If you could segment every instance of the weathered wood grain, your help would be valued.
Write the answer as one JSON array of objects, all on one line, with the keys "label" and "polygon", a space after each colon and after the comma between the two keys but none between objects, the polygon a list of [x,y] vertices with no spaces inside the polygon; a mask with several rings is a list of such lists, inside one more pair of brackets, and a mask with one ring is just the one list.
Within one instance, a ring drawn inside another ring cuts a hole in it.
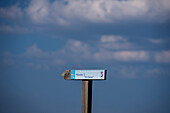
[{"label": "weathered wood grain", "polygon": [[91,113],[92,103],[92,80],[82,80],[82,103],[81,108],[82,106],[81,110],[81,113]]}]

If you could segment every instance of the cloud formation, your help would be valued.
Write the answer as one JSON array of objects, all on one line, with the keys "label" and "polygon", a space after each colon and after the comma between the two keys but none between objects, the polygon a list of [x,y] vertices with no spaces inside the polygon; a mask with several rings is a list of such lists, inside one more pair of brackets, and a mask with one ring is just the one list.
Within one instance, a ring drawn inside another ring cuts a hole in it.
[{"label": "cloud formation", "polygon": [[132,44],[130,42],[129,43],[127,39],[121,36],[111,35],[103,35],[100,40],[101,44],[100,45],[105,48],[108,49],[128,49],[132,47]]},{"label": "cloud formation", "polygon": [[33,0],[29,3],[31,4],[26,8],[26,13],[31,20],[36,23],[48,22],[49,21],[48,18],[50,17],[48,17],[50,14],[50,5],[49,0]]},{"label": "cloud formation", "polygon": [[[163,64],[170,65],[170,54],[168,44],[169,44],[168,31],[162,31],[168,28],[163,26],[169,22],[170,3],[169,0],[92,0],[31,0],[27,6],[21,7],[18,5],[9,6],[0,8],[0,16],[1,22],[0,29],[0,33],[12,34],[17,33],[28,33],[28,36],[33,35],[30,40],[32,40],[37,32],[39,38],[42,36],[47,37],[55,37],[54,41],[62,40],[66,42],[58,45],[58,49],[52,51],[44,50],[38,46],[40,40],[33,42],[29,42],[32,44],[21,54],[11,54],[10,52],[6,52],[3,57],[0,64],[6,66],[16,67],[19,65],[33,68],[39,70],[48,70],[68,65],[85,65],[90,67],[98,65],[105,66],[105,64],[115,72],[124,78],[135,78],[138,73],[144,73],[141,71],[145,70],[146,75],[161,75],[165,71],[158,66]],[[117,68],[113,67],[118,65],[126,65]],[[145,67],[147,64],[152,65],[151,68]],[[169,75],[169,71],[167,71],[165,75]],[[48,40],[50,39],[43,39],[42,42]],[[139,66],[143,64],[143,69]],[[157,30],[161,29],[160,34]],[[137,63],[138,67],[134,68]],[[157,28],[153,28],[155,24]],[[138,30],[138,25],[141,27]],[[133,25],[131,26],[131,21]]]},{"label": "cloud formation", "polygon": [[[123,49],[111,49],[105,48],[117,42],[122,41],[126,43],[130,43],[126,39],[120,36],[109,35],[109,36],[105,35],[101,36],[100,40],[96,41],[96,43],[90,44],[77,40],[68,40],[62,48],[58,50],[52,51],[45,51],[40,48],[35,44],[27,48],[25,52],[23,54],[17,55],[13,55],[8,52],[4,55],[5,57],[3,63],[6,63],[6,65],[16,63],[18,62],[13,60],[14,59],[23,59],[25,60],[21,60],[25,66],[32,67],[36,69],[46,69],[44,70],[51,69],[52,67],[64,65],[66,64],[79,63],[87,62],[92,63],[114,62],[129,63],[140,62],[148,62],[153,63],[151,62],[160,63],[170,63],[170,51],[165,51],[159,52],[155,51],[155,52],[151,51],[141,50],[142,49],[136,50],[131,50],[131,48],[127,49],[129,50]],[[105,46],[101,46],[104,42]]]},{"label": "cloud formation", "polygon": [[[34,22],[46,22],[50,21],[57,22],[57,23],[64,24],[64,22],[68,22],[68,23],[72,22],[76,22],[80,20],[85,21],[97,23],[100,22],[113,22],[125,20],[130,19],[140,19],[140,18],[151,21],[164,21],[168,19],[169,19],[170,5],[170,1],[168,0],[129,0],[123,1],[113,0],[106,1],[108,0],[82,0],[76,1],[78,0],[64,1],[66,2],[55,1],[51,3],[47,0],[32,0],[32,1],[29,6],[26,10],[29,15]],[[161,16],[163,18],[158,18]]]},{"label": "cloud formation", "polygon": [[0,7],[0,17],[3,21],[0,26],[0,33],[17,33],[15,34],[22,33],[26,34],[30,33],[35,33],[47,31],[49,33],[53,35],[56,34],[52,31],[57,30],[62,31],[61,27],[68,30],[68,26],[73,29],[82,28],[86,27],[84,25],[90,26],[91,24],[98,25],[106,25],[112,24],[114,28],[114,24],[125,22],[126,23],[130,22],[153,23],[165,23],[170,20],[170,14],[169,16],[170,8],[170,4],[169,0],[120,0],[67,0],[61,1],[63,0],[31,0],[28,4],[21,8],[20,5],[14,5],[6,7]]},{"label": "cloud formation", "polygon": [[83,21],[95,23],[114,23],[118,21],[125,21],[133,19],[149,21],[155,22],[153,21],[161,21],[161,22],[169,20],[170,18],[169,11],[170,13],[170,1],[168,0],[120,0],[73,0],[57,1],[57,0],[52,2],[49,0],[32,0],[27,7],[23,8],[21,8],[17,5],[5,8],[0,8],[0,12],[1,18],[9,18],[13,19],[18,18],[23,16],[27,17],[33,22],[37,24],[46,24],[50,23],[64,25],[72,24]]},{"label": "cloud formation", "polygon": [[118,61],[145,61],[149,60],[149,56],[148,52],[144,51],[123,51],[113,52],[105,51],[101,51],[99,52],[94,54],[94,58],[99,61],[113,61],[111,60]]},{"label": "cloud formation", "polygon": [[170,63],[170,51],[168,50],[169,51],[156,52],[155,55],[155,61],[161,63]]},{"label": "cloud formation", "polygon": [[163,40],[159,39],[154,39],[150,38],[149,41],[154,44],[159,44],[163,43]]},{"label": "cloud formation", "polygon": [[23,15],[23,11],[19,6],[15,5],[13,6],[4,8],[0,8],[0,18],[9,19],[14,19],[21,18]]}]

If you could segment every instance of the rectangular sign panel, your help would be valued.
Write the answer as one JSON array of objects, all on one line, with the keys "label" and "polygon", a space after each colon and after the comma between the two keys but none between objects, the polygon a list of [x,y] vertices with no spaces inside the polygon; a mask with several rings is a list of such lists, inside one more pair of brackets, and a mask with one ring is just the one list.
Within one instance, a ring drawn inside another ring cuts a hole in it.
[{"label": "rectangular sign panel", "polygon": [[106,78],[106,70],[71,70],[71,72],[70,79],[73,80],[80,80],[84,79],[97,80],[105,80]]}]

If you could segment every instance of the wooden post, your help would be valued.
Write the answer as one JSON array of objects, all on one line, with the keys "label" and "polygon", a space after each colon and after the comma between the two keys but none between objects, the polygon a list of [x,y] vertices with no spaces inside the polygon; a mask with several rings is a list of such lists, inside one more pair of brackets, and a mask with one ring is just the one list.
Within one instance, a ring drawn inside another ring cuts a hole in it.
[{"label": "wooden post", "polygon": [[82,104],[81,108],[82,106],[81,113],[91,113],[92,103],[92,80],[82,80]]},{"label": "wooden post", "polygon": [[82,98],[81,113],[91,113],[92,111],[92,80],[106,80],[106,74],[107,70],[103,69],[100,69],[96,70],[66,70],[62,73],[62,77],[63,76],[65,80],[82,80]]}]

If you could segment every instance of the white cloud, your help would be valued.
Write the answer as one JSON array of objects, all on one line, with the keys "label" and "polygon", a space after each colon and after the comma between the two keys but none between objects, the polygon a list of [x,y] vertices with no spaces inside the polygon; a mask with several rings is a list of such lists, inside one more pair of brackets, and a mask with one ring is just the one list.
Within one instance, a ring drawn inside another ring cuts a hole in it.
[{"label": "white cloud", "polygon": [[97,0],[91,1],[92,0],[86,1],[82,0],[78,1],[77,0],[73,0],[68,3],[68,5],[63,7],[64,9],[64,14],[66,14],[66,17],[69,18],[76,18],[86,20],[92,22],[115,22],[115,21],[124,19],[128,17],[135,17],[142,16],[146,13],[147,9],[147,4],[143,1],[137,0],[139,1],[114,1],[108,0],[110,1],[105,0],[101,0],[95,1]]},{"label": "white cloud", "polygon": [[126,38],[120,36],[110,35],[103,35],[100,40],[101,44],[99,45],[103,48],[110,49],[128,49],[132,47],[132,44],[129,42],[128,41]]},{"label": "white cloud", "polygon": [[153,78],[157,77],[170,76],[170,69],[169,71],[168,67],[162,67],[152,66],[145,64],[147,65],[130,65],[132,64],[126,65],[122,65],[116,64],[118,65],[114,65],[109,71],[109,73],[112,73],[112,76],[110,77],[125,78],[129,78],[131,79],[144,77],[151,78],[149,77]]},{"label": "white cloud", "polygon": [[156,52],[154,56],[155,57],[155,61],[161,63],[170,63],[170,51],[168,50],[169,51]]},{"label": "white cloud", "polygon": [[151,21],[155,21],[156,20],[162,22],[170,19],[170,14],[169,16],[170,8],[170,1],[168,0],[145,0],[148,5],[149,11],[148,9],[147,16],[149,16],[149,17]]},{"label": "white cloud", "polygon": [[149,40],[150,42],[155,44],[159,44],[163,42],[164,41],[160,39],[156,39],[150,38]]},{"label": "white cloud", "polygon": [[14,5],[14,6],[2,8],[0,8],[0,18],[14,19],[17,19],[22,17],[23,15],[21,8],[20,8],[16,5]]},{"label": "white cloud", "polygon": [[[26,59],[25,65],[29,67],[37,69],[41,69],[48,70],[54,67],[54,66],[61,65],[65,65],[66,63],[73,62],[81,62],[83,59],[84,61],[90,58],[90,50],[88,44],[86,44],[80,41],[74,40],[69,40],[66,42],[66,46],[65,44],[62,49],[54,51],[45,51],[41,49],[35,44],[27,48],[24,54],[21,54],[20,57]],[[31,63],[30,61],[31,59]]]},{"label": "white cloud", "polygon": [[[148,61],[150,58],[149,53],[145,51],[122,51],[110,51],[106,49],[103,49],[99,48],[99,50],[93,50],[93,46],[98,46],[98,44],[92,46],[86,43],[76,40],[68,40],[64,47],[63,48],[59,50],[48,52],[50,51],[44,51],[38,48],[35,44],[27,48],[27,49],[24,55],[22,56],[29,58],[35,58],[40,59],[51,60],[48,62],[54,63],[57,61],[56,63],[63,64],[66,62],[80,62],[89,60],[100,61],[113,61],[111,60],[127,62],[132,61]],[[123,38],[118,36],[120,38],[117,38],[113,39],[112,37],[107,39],[103,38],[101,38],[101,41],[106,42],[109,40],[110,41],[115,42],[121,40],[121,41],[126,39]]]},{"label": "white cloud", "polygon": [[144,51],[123,51],[113,52],[105,51],[101,51],[99,52],[94,54],[94,58],[99,61],[106,61],[104,60],[108,61],[112,60],[119,61],[145,61],[149,60],[149,56],[148,52]]},{"label": "white cloud", "polygon": [[27,66],[37,70],[50,70],[50,67],[46,64],[44,64],[36,63],[29,62],[25,64]]},{"label": "white cloud", "polygon": [[36,44],[35,44],[31,46],[26,49],[25,53],[24,53],[19,56],[23,59],[25,59],[25,66],[27,66],[35,69],[42,70],[40,69],[44,70],[48,70],[55,67],[55,66],[60,65],[64,65],[65,63],[65,59],[62,59],[61,56],[62,56],[61,51],[45,51],[39,48],[38,48]]},{"label": "white cloud", "polygon": [[16,34],[29,33],[32,31],[26,28],[27,27],[13,26],[5,25],[1,25],[0,28],[0,32],[3,33],[7,33]]},{"label": "white cloud", "polygon": [[[23,54],[21,56],[28,59],[36,59],[40,61],[43,65],[62,65],[69,62],[80,62],[90,60],[102,62],[107,61],[111,61],[130,62],[145,62],[151,60],[153,56],[155,60],[155,62],[170,63],[170,51],[154,52],[153,52],[151,56],[151,52],[147,51],[137,50],[139,51],[124,51],[126,50],[118,51],[110,51],[105,49],[101,49],[93,51],[91,46],[87,44],[77,40],[68,40],[66,44],[62,49],[54,51],[43,51],[42,49],[38,48],[36,44],[33,45],[27,48],[26,52]],[[108,41],[104,39],[104,43]],[[97,48],[97,45],[93,45],[96,46]]]},{"label": "white cloud", "polygon": [[47,21],[48,23],[48,18],[50,11],[50,5],[49,0],[32,0],[30,3],[29,7],[26,9],[26,11],[29,16],[33,21],[37,23],[41,23]]},{"label": "white cloud", "polygon": [[[151,52],[142,50],[134,50],[136,51],[123,49],[121,50],[111,50],[104,47],[98,46],[100,45],[110,43],[112,44],[120,42],[123,43],[128,43],[127,39],[124,38],[120,36],[109,35],[109,36],[103,35],[100,40],[98,40],[95,44],[91,45],[87,43],[77,40],[68,40],[62,48],[58,50],[52,51],[45,51],[41,49],[35,44],[27,48],[25,52],[22,54],[18,55],[14,55],[8,52],[4,53],[4,64],[13,64],[19,62],[18,64],[24,64],[24,65],[32,68],[39,69],[48,70],[55,67],[56,66],[63,66],[67,63],[70,64],[74,63],[93,62],[100,62],[98,63],[105,62],[152,62],[154,58],[154,62],[161,63],[170,63],[170,51],[155,52]],[[133,77],[133,73],[131,73],[131,77]],[[122,71],[122,73],[127,71],[126,70]],[[14,59],[18,59],[16,61],[12,60]]]},{"label": "white cloud", "polygon": [[86,43],[81,42],[83,41],[73,40],[68,40],[66,44],[60,51],[61,56],[64,56],[65,60],[66,58],[68,62],[81,62],[83,60],[85,61],[91,58],[92,54],[91,51],[92,53],[92,48]]},{"label": "white cloud", "polygon": [[90,49],[89,45],[77,40],[68,40],[65,45],[64,45],[62,49],[54,51],[43,51],[42,49],[38,48],[36,44],[33,45],[27,48],[25,53],[22,56],[29,58],[54,58],[59,57],[70,58],[68,57],[74,58],[72,57],[78,58],[80,56],[84,58],[88,58],[90,50]]},{"label": "white cloud", "polygon": [[32,0],[29,6],[26,10],[27,13],[32,20],[36,23],[50,23],[48,22],[64,25],[75,23],[79,21],[84,21],[97,23],[114,22],[130,19],[140,19],[152,21],[165,21],[169,19],[170,5],[170,1],[168,0],[128,0],[124,1],[114,0],[78,0],[58,1],[51,2],[48,0]]},{"label": "white cloud", "polygon": [[170,71],[168,67],[158,67],[160,68],[156,68],[148,69],[146,72],[147,77],[153,77],[166,76],[170,76]]},{"label": "white cloud", "polygon": [[115,52],[113,55],[116,60],[127,61],[145,61],[149,59],[149,56],[147,52],[143,51],[124,51],[120,52]]},{"label": "white cloud", "polygon": [[75,0],[53,1],[53,2],[49,0],[32,0],[28,6],[24,8],[19,7],[19,5],[14,5],[10,7],[6,7],[0,8],[0,18],[8,19],[12,19],[15,20],[19,18],[27,21],[31,20],[34,23],[38,24],[63,25],[63,26],[85,22],[98,23],[114,23],[122,21],[133,20],[137,20],[153,22],[164,22],[170,19],[169,12],[170,14],[170,1],[168,0],[126,0],[122,1],[118,0]]},{"label": "white cloud", "polygon": [[132,79],[137,78],[139,74],[138,75],[139,69],[137,67],[131,66],[120,66],[116,67],[112,67],[110,71],[110,74],[111,72],[113,77],[122,78],[128,78]]},{"label": "white cloud", "polygon": [[67,49],[68,49],[72,52],[76,53],[77,52],[86,52],[88,48],[88,44],[86,44],[80,41],[76,40],[68,40],[67,45]]},{"label": "white cloud", "polygon": [[103,35],[101,38],[101,42],[115,42],[124,41],[122,42],[126,41],[126,39],[120,36],[108,35]]},{"label": "white cloud", "polygon": [[27,48],[26,52],[24,54],[25,57],[32,58],[39,58],[48,57],[49,55],[49,53],[47,52],[45,52],[38,48],[36,44],[33,45]]},{"label": "white cloud", "polygon": [[1,65],[8,66],[10,65],[11,66],[16,66],[17,62],[17,61],[11,58],[5,58],[1,60],[0,61],[0,67]]},{"label": "white cloud", "polygon": [[12,27],[8,26],[4,25],[6,26],[0,26],[0,32],[5,33],[12,33],[14,31]]}]

